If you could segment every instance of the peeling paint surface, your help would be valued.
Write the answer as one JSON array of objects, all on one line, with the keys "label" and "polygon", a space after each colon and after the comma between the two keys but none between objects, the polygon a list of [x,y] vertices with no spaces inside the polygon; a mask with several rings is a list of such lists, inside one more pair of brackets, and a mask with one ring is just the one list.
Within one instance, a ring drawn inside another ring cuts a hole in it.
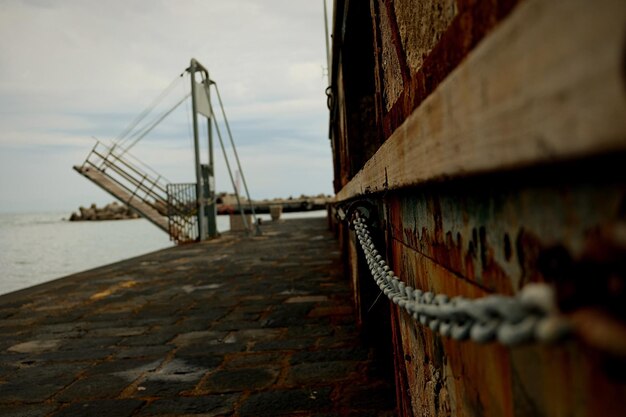
[{"label": "peeling paint surface", "polygon": [[[540,257],[555,245],[566,252],[577,265],[583,265],[601,243],[607,248],[609,240],[619,247],[619,226],[622,222],[626,188],[620,183],[545,184],[538,186],[518,185],[483,187],[484,180],[457,185],[431,187],[386,195],[392,267],[408,285],[425,290],[474,298],[493,293],[513,294],[528,282],[554,280],[541,270]],[[556,346],[528,346],[511,349],[494,344],[480,345],[443,338],[417,323],[400,310],[397,325],[400,330],[410,397],[414,415],[473,416],[501,416],[620,415],[616,407],[626,397],[626,387],[610,378],[596,351],[574,342]],[[582,284],[567,277],[568,285],[583,286],[586,295],[575,302],[597,303],[588,293],[597,290],[603,308],[610,309],[611,295],[601,273],[586,275]],[[598,230],[614,230],[611,238],[598,238]],[[622,284],[625,277],[612,276]]]},{"label": "peeling paint surface", "polygon": [[390,20],[386,7],[381,0],[379,0],[379,7],[381,24],[380,29],[382,44],[382,66],[384,81],[384,98],[386,109],[388,112],[399,98],[404,88],[399,58],[394,44],[392,30],[390,26]]},{"label": "peeling paint surface", "polygon": [[425,1],[421,0],[411,0],[403,2],[392,2],[402,42],[402,48],[406,53],[407,63],[412,73],[417,72],[422,66],[425,58],[431,51],[458,12],[456,1],[442,0]]},{"label": "peeling paint surface", "polygon": [[[464,87],[445,98],[446,106],[435,106],[427,99],[445,100],[432,94],[463,62],[482,43],[489,43],[491,35],[502,49],[510,44],[497,39],[495,29],[509,19],[517,23],[514,39],[541,18],[551,1],[534,1],[534,15],[517,13],[529,6],[530,0],[477,1],[473,0],[369,0],[374,60],[375,110],[358,108],[339,101],[337,112],[348,120],[375,120],[380,144],[393,135],[395,139],[378,149],[381,156],[367,162],[355,157],[376,143],[340,125],[331,126],[337,192],[354,176],[354,167],[367,166],[358,179],[358,198],[379,209],[373,227],[378,248],[402,281],[415,288],[455,296],[475,298],[491,294],[513,295],[530,282],[548,282],[555,288],[557,309],[572,321],[575,337],[558,345],[530,345],[510,348],[491,343],[458,342],[434,334],[391,304],[389,310],[398,416],[543,416],[622,416],[626,407],[626,179],[623,154],[611,155],[600,147],[589,154],[560,157],[539,138],[524,136],[523,118],[501,127],[500,135],[518,134],[520,143],[540,147],[548,158],[524,162],[524,166],[510,166],[469,173],[458,172],[454,178],[429,177],[427,184],[418,179],[408,158],[393,160],[394,156],[421,148],[410,148],[420,139],[402,125],[421,105],[416,131],[426,127],[435,132],[446,123],[463,123],[488,134],[495,134],[486,104],[518,95],[509,84],[515,73],[503,73],[493,89],[485,85],[483,72],[467,77],[478,79],[473,88]],[[340,238],[362,327],[366,328],[378,317],[363,311],[372,296],[364,277],[367,273],[347,227],[340,227]],[[367,83],[350,83],[355,75],[341,70],[353,63],[339,41],[332,57],[340,64],[332,82],[337,82],[340,95],[349,96]],[[367,177],[387,178],[388,169],[407,174],[405,184],[420,184],[410,188],[388,189],[388,182],[373,195]],[[575,104],[579,110],[566,127],[557,122],[550,132],[577,129],[577,116],[586,121],[588,110],[606,102],[599,97]],[[512,71],[535,71],[540,86],[555,90],[554,78],[539,71],[529,59]],[[558,60],[562,55],[557,46],[543,48],[533,42],[534,51],[546,59]],[[491,151],[487,142],[474,144],[484,158],[498,158],[514,150]],[[360,27],[343,21],[349,39],[356,39]],[[456,111],[473,107],[472,96],[486,109],[473,113]],[[433,140],[432,149],[451,147],[452,154],[459,145]],[[338,1],[339,10],[362,7],[362,3]],[[597,7],[615,7],[619,2],[605,1]],[[550,18],[557,22],[565,17],[558,10]],[[545,114],[545,123],[550,124],[553,115]],[[559,113],[560,97],[552,107]],[[604,41],[598,34],[591,43]],[[542,97],[528,97],[533,104]],[[534,105],[523,111],[536,112]],[[482,111],[480,121],[472,118]]]},{"label": "peeling paint surface", "polygon": [[621,186],[601,186],[589,184],[574,188],[546,187],[527,189],[511,188],[503,192],[492,189],[475,189],[449,188],[445,191],[421,190],[389,198],[392,238],[440,263],[463,278],[471,281],[488,291],[507,294],[513,294],[526,283],[546,280],[537,267],[537,259],[543,249],[563,244],[573,258],[581,258],[594,244],[594,231],[604,227],[610,227],[621,222],[621,206],[626,197],[626,190]]}]

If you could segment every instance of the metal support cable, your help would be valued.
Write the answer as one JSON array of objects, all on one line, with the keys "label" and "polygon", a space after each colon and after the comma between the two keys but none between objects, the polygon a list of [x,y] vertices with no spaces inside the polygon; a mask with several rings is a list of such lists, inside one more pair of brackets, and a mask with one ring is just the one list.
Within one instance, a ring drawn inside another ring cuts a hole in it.
[{"label": "metal support cable", "polygon": [[[246,195],[251,212],[253,217],[253,221],[256,227],[256,231],[257,235],[261,234],[256,214],[249,191],[242,167],[234,141],[233,137],[227,117],[225,112],[224,107],[218,87],[216,83],[212,81],[209,82],[215,86],[216,92],[221,111],[233,151],[237,165],[239,170]],[[205,90],[207,95],[209,94],[208,86]],[[217,120],[216,123],[217,126]]]},{"label": "metal support cable", "polygon": [[352,224],[372,275],[382,292],[395,304],[404,309],[417,322],[444,336],[459,340],[469,339],[475,342],[483,343],[495,340],[506,345],[514,345],[534,341],[548,343],[561,339],[570,333],[571,329],[568,323],[557,314],[552,288],[546,284],[528,284],[515,296],[492,295],[476,299],[457,297],[450,298],[444,294],[437,294],[412,288],[399,280],[376,249],[365,220],[357,209],[352,220]]},{"label": "metal support cable", "polygon": [[165,97],[174,87],[177,82],[180,81],[185,73],[184,72],[173,79],[170,83],[149,106],[145,109],[113,140],[113,144],[120,145],[126,140],[130,133],[144,118],[148,116]]},{"label": "metal support cable", "polygon": [[326,54],[327,66],[328,82],[330,85],[332,76],[331,71],[331,54],[329,45],[329,41],[328,16],[327,9],[326,0],[323,0],[324,23],[325,31],[325,38]]},{"label": "metal support cable", "polygon": [[[234,191],[237,202],[238,207],[241,215],[243,224],[246,231],[249,231],[248,225],[246,220],[244,211],[242,208],[235,181],[232,172],[229,161],[224,144],[218,122],[214,124],[218,137],[224,158],[229,175]],[[215,119],[215,116],[212,105],[210,105],[210,110],[212,118]]]},{"label": "metal support cable", "polygon": [[123,157],[128,160],[142,167],[158,177],[166,183],[172,182],[163,175],[159,173],[149,165],[130,153],[126,153],[124,154],[116,155],[117,159],[121,159],[123,155]]},{"label": "metal support cable", "polygon": [[175,110],[189,97],[190,97],[191,93],[187,93],[184,97],[174,104],[174,106],[160,115],[153,123],[145,127],[142,132],[138,132],[138,135],[127,147],[123,148],[121,155],[123,155],[134,146],[164,120],[168,116]]}]

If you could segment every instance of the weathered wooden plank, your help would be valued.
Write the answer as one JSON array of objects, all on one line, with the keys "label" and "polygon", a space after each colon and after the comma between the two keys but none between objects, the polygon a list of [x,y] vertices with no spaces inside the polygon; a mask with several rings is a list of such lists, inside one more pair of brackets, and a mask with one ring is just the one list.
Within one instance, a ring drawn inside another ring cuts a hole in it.
[{"label": "weathered wooden plank", "polygon": [[528,0],[519,5],[501,25],[495,29],[410,117],[394,133],[347,185],[337,195],[339,201],[363,194],[417,185],[432,180],[529,166],[543,163],[626,150],[626,98],[624,86],[623,57],[626,34],[626,2],[618,0],[572,1]]}]

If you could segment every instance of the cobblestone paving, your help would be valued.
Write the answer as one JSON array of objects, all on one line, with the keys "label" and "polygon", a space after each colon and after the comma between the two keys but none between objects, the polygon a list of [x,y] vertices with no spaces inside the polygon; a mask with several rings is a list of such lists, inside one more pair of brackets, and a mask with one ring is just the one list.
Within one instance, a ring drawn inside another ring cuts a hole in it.
[{"label": "cobblestone paving", "polygon": [[263,237],[244,238],[228,235],[214,241],[172,248],[65,278],[33,288],[0,297],[0,416],[114,416],[392,416],[394,390],[380,377],[372,350],[362,345],[355,326],[347,281],[343,277],[337,243],[326,230],[324,219],[305,219],[262,225]]}]

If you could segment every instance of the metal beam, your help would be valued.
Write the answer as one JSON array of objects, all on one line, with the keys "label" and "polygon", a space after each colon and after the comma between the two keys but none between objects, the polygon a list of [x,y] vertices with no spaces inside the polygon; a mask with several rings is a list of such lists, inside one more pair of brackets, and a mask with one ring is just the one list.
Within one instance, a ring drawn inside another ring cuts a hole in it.
[{"label": "metal beam", "polygon": [[196,60],[192,58],[190,64],[189,70],[191,82],[192,112],[192,120],[194,140],[195,165],[196,177],[196,195],[198,203],[198,235],[200,241],[207,239],[207,233],[204,198],[203,179],[200,157],[200,152],[198,128],[196,90],[195,73],[204,70],[205,73],[209,74]]}]

